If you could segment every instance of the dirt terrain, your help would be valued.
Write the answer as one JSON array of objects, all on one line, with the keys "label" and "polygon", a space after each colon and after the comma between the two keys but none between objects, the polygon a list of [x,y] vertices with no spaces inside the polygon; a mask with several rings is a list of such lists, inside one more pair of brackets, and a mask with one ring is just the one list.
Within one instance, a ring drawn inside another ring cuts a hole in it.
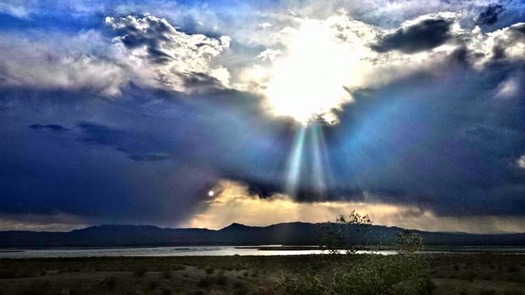
[{"label": "dirt terrain", "polygon": [[[43,259],[24,259],[0,260],[0,294],[165,294],[274,294],[274,288],[278,283],[284,271],[293,271],[299,269],[306,263],[313,263],[314,258],[310,256],[280,256],[264,257],[231,256],[227,257],[176,257],[130,258],[123,257],[107,258]],[[430,275],[435,286],[434,294],[525,294],[525,255],[471,254],[442,254],[438,255],[427,255]]]}]

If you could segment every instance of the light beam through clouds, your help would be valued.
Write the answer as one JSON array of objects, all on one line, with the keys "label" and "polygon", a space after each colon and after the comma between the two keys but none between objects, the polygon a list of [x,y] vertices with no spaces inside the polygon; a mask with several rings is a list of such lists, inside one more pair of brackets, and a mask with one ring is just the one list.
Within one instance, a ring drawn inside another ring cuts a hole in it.
[{"label": "light beam through clouds", "polygon": [[290,155],[287,171],[286,186],[285,190],[290,196],[295,196],[297,192],[297,187],[299,183],[301,174],[304,168],[302,167],[303,161],[303,156],[304,148],[306,133],[306,126],[300,125],[296,131],[295,137]]}]

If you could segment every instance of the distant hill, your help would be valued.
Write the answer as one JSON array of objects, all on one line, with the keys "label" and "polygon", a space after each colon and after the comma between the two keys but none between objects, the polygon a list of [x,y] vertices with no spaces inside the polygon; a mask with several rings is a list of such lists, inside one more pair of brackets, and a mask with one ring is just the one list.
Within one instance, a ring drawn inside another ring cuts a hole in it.
[{"label": "distant hill", "polygon": [[[149,246],[180,246],[203,245],[266,245],[271,244],[294,245],[313,245],[317,244],[316,224],[295,222],[278,224],[262,227],[253,227],[235,223],[220,230],[198,229],[181,229],[161,228],[152,226],[112,225],[95,226],[68,232],[48,232],[10,231],[0,232],[0,248],[32,248],[55,247],[108,247]],[[476,234],[414,231],[421,235],[426,245],[469,246],[525,246],[525,234]],[[360,225],[352,225],[347,228],[353,235],[355,242],[361,244],[366,240],[371,243],[381,242],[386,245],[392,244],[398,232],[404,229],[396,227],[371,226],[365,235],[359,229]]]}]

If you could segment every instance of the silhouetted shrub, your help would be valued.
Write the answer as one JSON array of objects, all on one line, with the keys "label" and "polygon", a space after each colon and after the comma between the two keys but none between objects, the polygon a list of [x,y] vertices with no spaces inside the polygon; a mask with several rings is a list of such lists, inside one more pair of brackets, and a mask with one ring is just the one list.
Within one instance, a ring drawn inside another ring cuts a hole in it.
[{"label": "silhouetted shrub", "polygon": [[163,278],[166,279],[170,279],[171,277],[171,272],[168,270],[167,270],[163,272]]},{"label": "silhouetted shrub", "polygon": [[15,270],[9,269],[3,269],[1,270],[0,271],[0,279],[9,279],[16,278],[17,276],[17,272]]},{"label": "silhouetted shrub", "polygon": [[133,272],[133,276],[138,277],[144,277],[147,271],[148,270],[144,267],[140,267],[136,269]]},{"label": "silhouetted shrub", "polygon": [[110,276],[105,278],[104,278],[101,283],[102,286],[110,290],[114,290],[118,283],[118,279],[114,276]]},{"label": "silhouetted shrub", "polygon": [[154,290],[161,284],[157,281],[151,281],[148,283],[148,287],[152,290]]},{"label": "silhouetted shrub", "polygon": [[227,284],[228,278],[223,274],[219,274],[215,279],[216,284],[220,285],[224,285],[223,286]]},{"label": "silhouetted shrub", "polygon": [[53,290],[51,287],[50,283],[47,281],[36,280],[36,281],[32,283],[28,286],[24,288],[17,293],[19,295],[47,295],[56,294],[57,290]]},{"label": "silhouetted shrub", "polygon": [[186,266],[181,264],[177,264],[173,266],[173,270],[176,271],[181,270],[185,270],[186,268]]},{"label": "silhouetted shrub", "polygon": [[235,282],[233,286],[234,286],[234,294],[237,295],[241,295],[248,294],[249,292],[248,287],[243,283],[238,281],[236,282]]},{"label": "silhouetted shrub", "polygon": [[198,283],[198,286],[203,288],[207,288],[213,285],[214,281],[211,277],[207,276],[202,278],[201,278]]},{"label": "silhouetted shrub", "polygon": [[205,273],[208,274],[213,274],[215,270],[214,268],[209,267],[205,269]]}]

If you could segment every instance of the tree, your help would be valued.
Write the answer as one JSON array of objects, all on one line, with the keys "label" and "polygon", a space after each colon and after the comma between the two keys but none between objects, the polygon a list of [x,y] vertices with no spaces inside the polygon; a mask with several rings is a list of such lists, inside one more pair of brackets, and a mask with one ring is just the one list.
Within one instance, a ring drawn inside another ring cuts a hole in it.
[{"label": "tree", "polygon": [[[417,254],[423,247],[422,239],[416,232],[404,231],[398,234],[395,245],[398,250],[398,255],[363,254],[355,255],[318,255],[313,259],[305,259],[304,265],[294,271],[283,273],[276,291],[281,294],[352,294],[356,295],[391,294],[431,294],[432,284],[429,278],[428,267],[423,255]],[[352,210],[351,215],[338,217],[335,222],[326,222],[318,225],[319,246],[330,254],[356,254],[363,239],[372,223],[368,215],[361,215]]]},{"label": "tree", "polygon": [[408,230],[404,230],[398,233],[396,240],[394,244],[400,254],[411,255],[423,250],[423,241],[420,235],[417,234]]},{"label": "tree", "polygon": [[371,218],[367,215],[362,215],[353,210],[348,216],[342,215],[335,219],[335,222],[325,222],[317,224],[317,234],[319,247],[330,254],[354,254],[363,247],[361,247],[366,238],[366,234],[372,223]]}]

